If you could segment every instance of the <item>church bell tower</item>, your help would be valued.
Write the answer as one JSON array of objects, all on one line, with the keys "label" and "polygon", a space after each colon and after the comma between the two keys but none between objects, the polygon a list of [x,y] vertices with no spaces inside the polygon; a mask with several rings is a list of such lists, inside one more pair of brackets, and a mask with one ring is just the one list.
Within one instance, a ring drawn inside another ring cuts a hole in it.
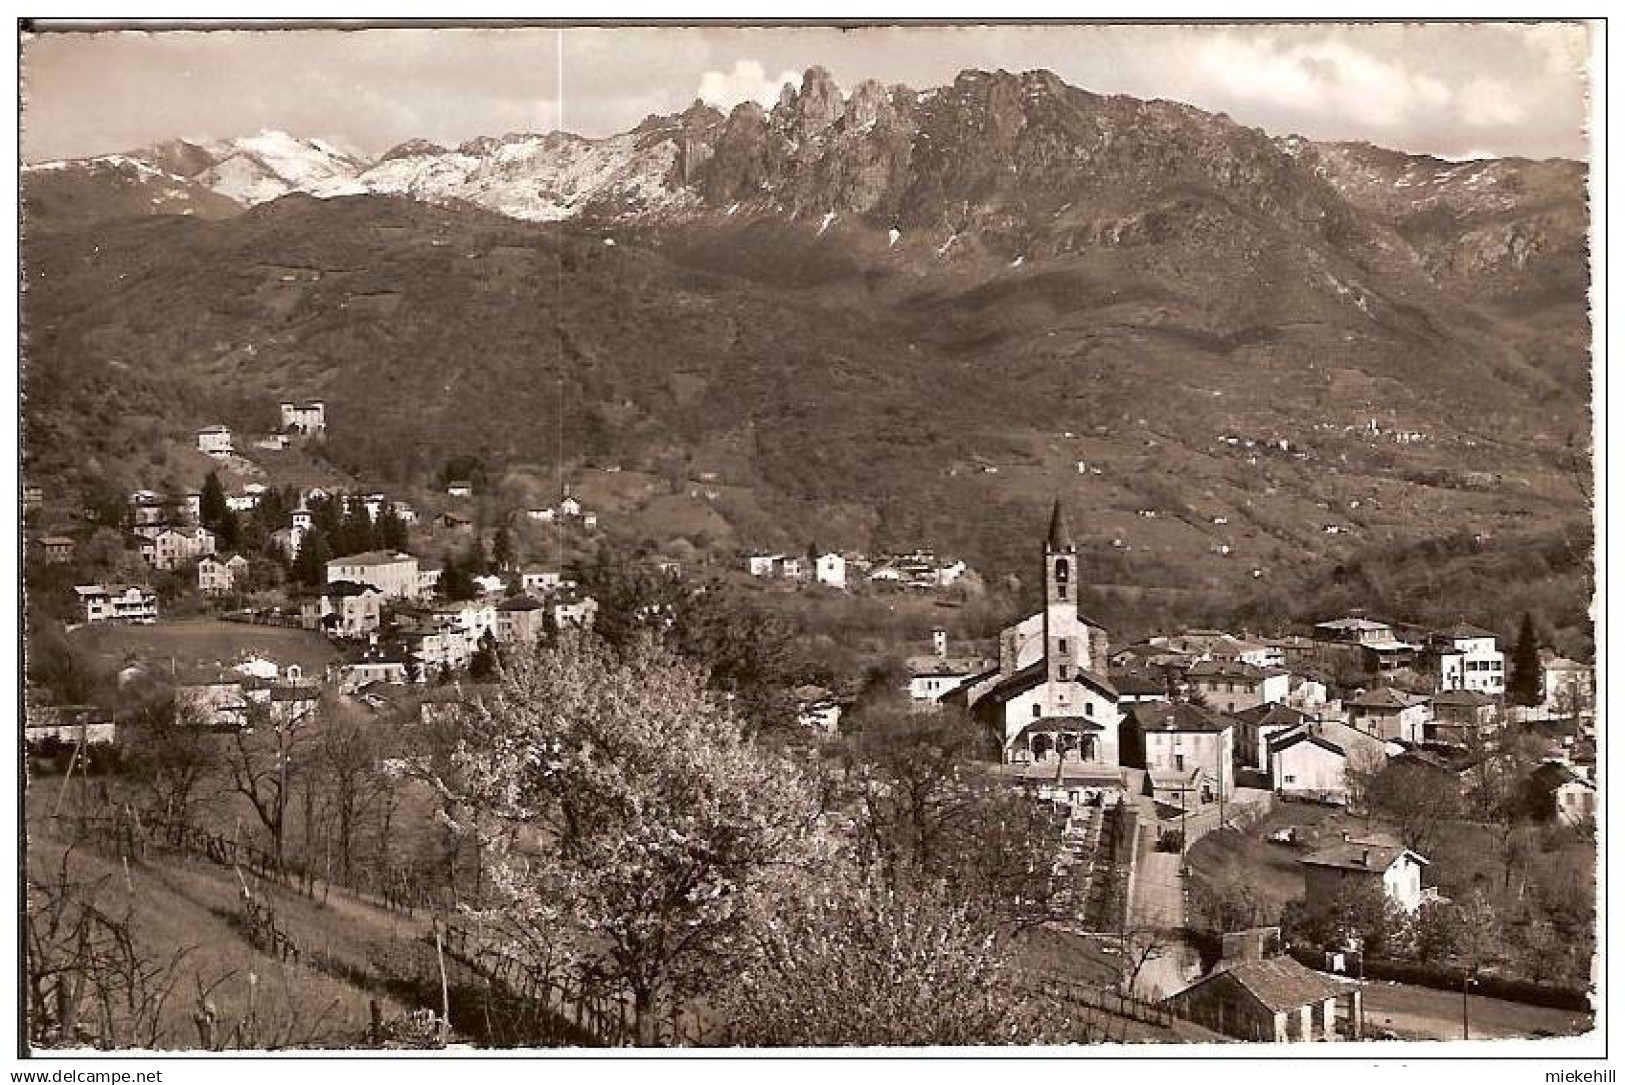
[{"label": "church bell tower", "polygon": [[1045,587],[1044,634],[1047,679],[1051,682],[1066,682],[1076,677],[1079,659],[1087,658],[1088,646],[1079,639],[1088,636],[1078,619],[1077,596],[1079,588],[1077,547],[1072,537],[1061,502],[1058,498],[1054,504],[1044,550]]}]

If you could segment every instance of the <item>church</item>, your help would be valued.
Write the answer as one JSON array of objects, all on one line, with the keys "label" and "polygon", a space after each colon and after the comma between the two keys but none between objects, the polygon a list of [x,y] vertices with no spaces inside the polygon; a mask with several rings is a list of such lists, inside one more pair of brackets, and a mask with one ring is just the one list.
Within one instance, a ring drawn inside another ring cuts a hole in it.
[{"label": "church", "polygon": [[1108,649],[1105,629],[1079,612],[1080,570],[1078,552],[1059,499],[1053,509],[1043,549],[1044,610],[1000,631],[998,669],[971,678],[943,700],[960,704],[1002,738],[1004,762],[1013,764],[1074,763],[1079,770],[1099,770],[1107,776],[1119,769],[1119,695],[1106,676]]}]

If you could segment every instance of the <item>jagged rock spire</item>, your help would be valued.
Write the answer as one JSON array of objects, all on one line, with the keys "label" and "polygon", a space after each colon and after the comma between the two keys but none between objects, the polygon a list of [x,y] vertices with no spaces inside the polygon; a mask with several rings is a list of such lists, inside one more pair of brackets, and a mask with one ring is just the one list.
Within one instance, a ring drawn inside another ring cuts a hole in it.
[{"label": "jagged rock spire", "polygon": [[1049,551],[1062,551],[1073,550],[1075,546],[1061,500],[1057,497],[1053,506],[1047,537],[1046,546]]}]

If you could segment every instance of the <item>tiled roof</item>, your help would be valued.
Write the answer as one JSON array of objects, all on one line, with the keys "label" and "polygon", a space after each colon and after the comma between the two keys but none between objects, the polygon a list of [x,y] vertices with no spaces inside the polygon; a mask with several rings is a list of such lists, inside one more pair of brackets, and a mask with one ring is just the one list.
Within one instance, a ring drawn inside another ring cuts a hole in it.
[{"label": "tiled roof", "polygon": [[1433,695],[1432,702],[1437,705],[1476,707],[1484,707],[1495,704],[1495,699],[1478,691],[1466,690],[1448,690]]},{"label": "tiled roof", "polygon": [[1230,715],[1254,727],[1301,724],[1310,718],[1308,714],[1276,702],[1269,702],[1230,713]]},{"label": "tiled roof", "polygon": [[1420,703],[1420,700],[1390,687],[1378,687],[1344,701],[1346,707],[1405,709]]},{"label": "tiled roof", "polygon": [[1231,721],[1218,713],[1188,702],[1171,703],[1145,703],[1133,705],[1129,708],[1141,730],[1145,732],[1220,733],[1232,729]]},{"label": "tiled roof", "polygon": [[399,552],[376,550],[331,559],[328,563],[328,567],[357,565],[362,566],[384,565],[413,560],[412,555]]},{"label": "tiled roof", "polygon": [[1213,678],[1238,679],[1255,682],[1277,675],[1287,673],[1283,670],[1275,668],[1263,668],[1241,662],[1225,660],[1204,660],[1193,665],[1188,672],[1192,678]]},{"label": "tiled roof", "polygon": [[1354,985],[1310,969],[1289,956],[1220,965],[1208,978],[1198,982],[1198,986],[1220,976],[1228,976],[1273,1013],[1289,1012],[1345,994]]},{"label": "tiled roof", "polygon": [[1299,861],[1306,865],[1358,871],[1384,872],[1394,865],[1403,855],[1410,855],[1424,865],[1429,861],[1401,846],[1351,840],[1341,842],[1314,852]]},{"label": "tiled roof", "polygon": [[[985,695],[995,703],[1003,703],[1045,682],[1047,678],[1046,660],[1040,659],[999,682]],[[1080,669],[1068,681],[1087,686],[1113,700],[1117,699],[1117,690],[1105,677],[1090,671]]]}]

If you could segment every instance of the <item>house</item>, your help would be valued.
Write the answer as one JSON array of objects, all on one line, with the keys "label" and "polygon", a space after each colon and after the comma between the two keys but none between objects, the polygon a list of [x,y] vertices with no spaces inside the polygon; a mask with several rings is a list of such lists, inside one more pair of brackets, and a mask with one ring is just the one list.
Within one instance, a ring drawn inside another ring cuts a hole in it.
[{"label": "house", "polygon": [[1152,646],[1167,648],[1191,657],[1196,660],[1213,660],[1244,663],[1259,667],[1279,667],[1283,661],[1282,652],[1268,644],[1245,640],[1219,630],[1199,629],[1176,634],[1152,636],[1149,642]]},{"label": "house", "polygon": [[1187,680],[1194,695],[1199,694],[1209,706],[1221,712],[1232,713],[1266,703],[1284,703],[1290,691],[1290,673],[1277,668],[1263,668],[1246,663],[1217,660],[1203,660],[1192,665],[1187,672]]},{"label": "house", "polygon": [[243,493],[226,494],[225,500],[226,506],[229,511],[240,513],[249,512],[258,507],[264,494],[260,492],[250,492],[245,489]]},{"label": "house", "polygon": [[528,594],[546,594],[559,589],[564,583],[560,572],[538,565],[531,564],[524,567],[521,571],[521,590]]},{"label": "house", "polygon": [[268,716],[274,726],[291,726],[315,712],[319,705],[320,693],[315,687],[291,684],[279,684],[269,687]]},{"label": "house", "polygon": [[1429,703],[1426,698],[1389,687],[1378,687],[1344,700],[1347,725],[1366,734],[1383,740],[1416,743],[1423,741],[1429,713]]},{"label": "house", "polygon": [[579,500],[573,497],[566,495],[558,505],[557,509],[559,517],[572,519],[581,517],[583,513],[583,508]]},{"label": "house", "polygon": [[1277,703],[1266,703],[1231,713],[1237,728],[1237,748],[1241,758],[1241,764],[1260,771],[1269,771],[1268,745],[1277,735],[1305,726],[1312,718],[1306,713],[1290,706]]},{"label": "house", "polygon": [[491,603],[471,600],[438,604],[429,611],[435,624],[458,630],[467,639],[470,653],[476,648],[481,640],[488,634],[495,638],[497,622],[497,607]]},{"label": "house", "polygon": [[326,564],[326,581],[329,585],[346,580],[374,586],[382,592],[385,599],[406,599],[418,597],[423,590],[419,575],[419,559],[407,553],[377,550],[333,559]]},{"label": "house", "polygon": [[1311,913],[1332,907],[1346,891],[1368,885],[1378,885],[1384,894],[1407,912],[1415,914],[1423,900],[1422,871],[1430,862],[1420,855],[1401,846],[1348,839],[1312,853],[1299,861],[1305,880],[1305,901]]},{"label": "house", "polygon": [[36,550],[45,564],[64,564],[72,561],[76,545],[75,540],[67,536],[55,535],[48,535],[36,539]]},{"label": "house", "polygon": [[844,590],[846,586],[846,560],[843,555],[833,551],[814,555],[813,561],[813,579],[817,583]]},{"label": "house", "polygon": [[435,523],[441,527],[459,533],[471,533],[474,528],[472,519],[464,515],[449,511],[437,517]]},{"label": "house", "polygon": [[1200,810],[1204,802],[1211,802],[1213,798],[1212,782],[1202,765],[1192,765],[1183,769],[1157,768],[1148,770],[1145,777],[1144,792],[1155,804],[1166,812],[1181,814]]},{"label": "house", "polygon": [[1590,712],[1595,706],[1595,667],[1553,654],[1544,654],[1542,658],[1542,691],[1544,704],[1549,711],[1562,715],[1567,715]]},{"label": "house", "polygon": [[1235,728],[1232,720],[1193,703],[1150,703],[1132,704],[1125,710],[1120,750],[1123,764],[1183,776],[1193,767],[1201,767],[1204,777],[1202,799],[1229,798],[1234,789]]},{"label": "house", "polygon": [[1275,1043],[1337,1040],[1337,1003],[1347,999],[1344,1017],[1356,1038],[1359,1032],[1361,991],[1357,984],[1311,970],[1290,956],[1275,956],[1267,958],[1221,962],[1213,971],[1163,1002],[1178,1015],[1208,1028],[1242,1040]]},{"label": "house", "polygon": [[24,510],[29,511],[43,507],[45,500],[44,488],[37,484],[26,484],[22,490],[22,501]]},{"label": "house", "polygon": [[1295,673],[1290,676],[1288,695],[1285,704],[1306,713],[1312,713],[1328,704],[1330,691],[1325,683],[1316,678]]},{"label": "house", "polygon": [[1596,783],[1565,765],[1548,760],[1532,772],[1528,784],[1529,789],[1542,816],[1554,818],[1562,824],[1572,827],[1595,823],[1597,791]]},{"label": "house", "polygon": [[1496,634],[1463,622],[1448,629],[1430,635],[1426,656],[1432,666],[1434,680],[1439,690],[1470,690],[1494,696],[1505,694],[1505,676],[1504,655],[1498,648]]},{"label": "house", "polygon": [[1308,721],[1301,726],[1272,736],[1267,747],[1267,763],[1271,788],[1281,797],[1335,805],[1346,805],[1350,798],[1350,772],[1376,773],[1388,761],[1389,752],[1383,742],[1347,726],[1333,722]]},{"label": "house", "polygon": [[532,596],[522,595],[503,600],[496,608],[495,638],[499,644],[534,643],[543,637],[546,631],[547,605]]},{"label": "house", "polygon": [[1314,639],[1321,642],[1339,644],[1363,644],[1382,643],[1395,640],[1394,631],[1389,624],[1358,617],[1348,617],[1319,623],[1313,627]]},{"label": "house", "polygon": [[381,628],[384,591],[367,581],[335,580],[328,583],[316,596],[301,602],[301,624],[303,628],[322,631],[331,637],[350,639],[365,637],[377,632]]},{"label": "house", "polygon": [[904,663],[910,677],[906,688],[910,697],[917,707],[935,707],[940,698],[957,688],[972,677],[988,673],[989,661],[978,656],[950,657],[943,648],[943,654],[910,656]]},{"label": "house", "polygon": [[189,529],[167,528],[159,532],[150,539],[150,547],[143,547],[143,554],[155,568],[166,571],[172,571],[191,561],[215,552],[216,542],[214,534],[204,528],[198,527]]},{"label": "house", "polygon": [[141,624],[154,624],[158,618],[158,605],[156,593],[148,586],[93,585],[78,585],[74,589],[86,622],[111,621],[123,621]]},{"label": "house", "polygon": [[554,522],[555,516],[555,510],[550,507],[532,508],[526,510],[526,516],[533,521],[548,523]]},{"label": "house", "polygon": [[1044,610],[1000,631],[998,672],[978,676],[954,693],[954,698],[1002,739],[1004,762],[1019,764],[1055,760],[1084,762],[1120,774],[1118,735],[1121,720],[1118,693],[1107,677],[1107,639],[1105,629],[1079,612],[1078,598],[1081,593],[1080,558],[1060,501],[1055,502],[1043,546]]},{"label": "house", "polygon": [[234,453],[231,431],[225,425],[213,425],[197,431],[196,439],[197,449],[205,454],[219,458],[229,457]]},{"label": "house", "polygon": [[746,568],[749,575],[756,577],[772,577],[776,575],[784,559],[783,553],[754,552],[746,556]]},{"label": "house", "polygon": [[583,512],[581,518],[583,527],[588,530],[592,530],[596,529],[598,522],[597,512],[588,510]]},{"label": "house", "polygon": [[236,589],[238,576],[245,576],[249,567],[249,561],[241,555],[232,555],[222,559],[206,555],[199,562],[197,568],[198,589],[205,595],[216,596],[228,594]]},{"label": "house", "polygon": [[815,685],[807,684],[796,688],[793,692],[798,708],[798,722],[803,727],[826,734],[834,734],[838,731],[842,710],[840,703],[831,691]]},{"label": "house", "polygon": [[[247,677],[273,681],[282,676],[283,670],[275,660],[255,654],[248,654],[231,667],[233,672]],[[290,671],[297,675],[299,670],[298,665],[290,665]]]},{"label": "house", "polygon": [[1426,741],[1459,746],[1465,746],[1486,736],[1496,729],[1500,715],[1498,701],[1490,695],[1470,689],[1449,689],[1430,697],[1431,719],[1424,724],[1423,734]]},{"label": "house", "polygon": [[448,483],[446,492],[449,497],[461,499],[471,498],[473,494],[473,484],[466,480],[453,480]]},{"label": "house", "polygon": [[25,744],[31,748],[48,741],[54,741],[65,746],[83,745],[87,747],[113,744],[117,739],[117,722],[107,710],[92,706],[30,706],[26,714],[23,733]]},{"label": "house", "polygon": [[466,668],[474,648],[463,629],[447,621],[429,622],[406,626],[400,630],[402,641],[409,656],[415,661],[418,680],[427,682],[449,672]]},{"label": "house", "polygon": [[1114,651],[1108,659],[1112,667],[1130,669],[1157,668],[1161,669],[1172,668],[1184,671],[1196,662],[1196,658],[1184,652],[1148,641],[1125,646]]},{"label": "house", "polygon": [[555,628],[591,629],[599,606],[592,597],[566,592],[557,597],[553,609]]},{"label": "house", "polygon": [[319,437],[325,435],[325,406],[322,400],[311,400],[302,402],[284,401],[279,404],[280,412],[280,422],[282,430],[297,433],[304,437]]},{"label": "house", "polygon": [[1108,672],[1107,678],[1118,691],[1120,706],[1152,702],[1167,702],[1171,699],[1169,693],[1169,682],[1166,676],[1151,671],[1114,669]]},{"label": "house", "polygon": [[413,661],[405,654],[373,645],[358,653],[339,666],[339,681],[341,692],[352,693],[372,683],[382,683],[392,685],[403,685],[411,680]]},{"label": "house", "polygon": [[188,707],[193,711],[195,723],[218,728],[241,728],[248,724],[248,702],[244,687],[245,676],[216,666],[199,666],[188,670],[173,672],[172,677],[177,707]]},{"label": "house", "polygon": [[481,595],[492,595],[502,593],[506,590],[506,581],[500,576],[493,574],[480,574],[472,577],[472,582]]}]

